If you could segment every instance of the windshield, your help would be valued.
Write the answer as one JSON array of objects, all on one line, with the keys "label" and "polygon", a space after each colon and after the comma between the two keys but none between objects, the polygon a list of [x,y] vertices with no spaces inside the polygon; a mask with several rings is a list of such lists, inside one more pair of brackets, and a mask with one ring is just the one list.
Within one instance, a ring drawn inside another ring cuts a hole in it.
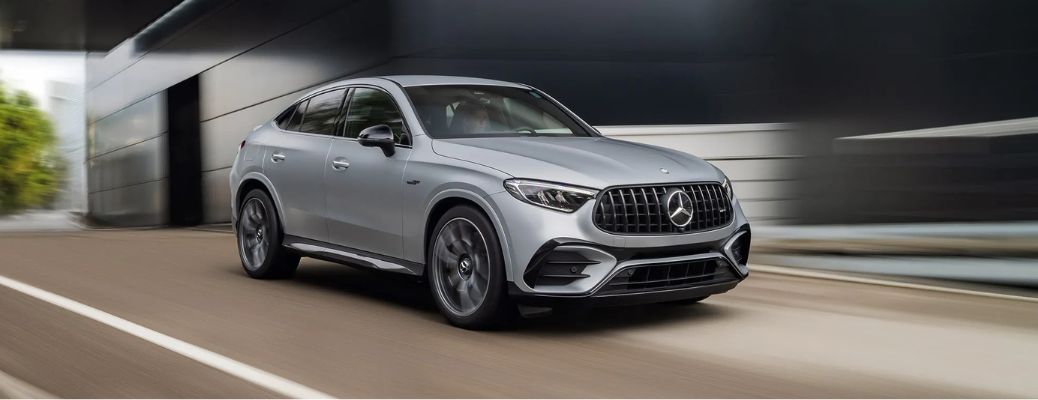
[{"label": "windshield", "polygon": [[591,134],[560,108],[535,90],[511,87],[480,85],[409,86],[406,90],[428,135],[437,138],[496,137],[517,136],[591,136]]}]

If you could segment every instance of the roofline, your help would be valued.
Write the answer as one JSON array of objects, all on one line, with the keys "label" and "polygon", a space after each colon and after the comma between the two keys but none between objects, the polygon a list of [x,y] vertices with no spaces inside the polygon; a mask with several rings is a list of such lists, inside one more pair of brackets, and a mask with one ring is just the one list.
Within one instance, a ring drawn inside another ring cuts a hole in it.
[{"label": "roofline", "polygon": [[[457,76],[437,75],[389,75],[387,76],[380,76],[374,77],[390,81],[402,87],[437,86],[463,85],[478,86],[496,86],[525,88],[533,88],[526,84],[522,83],[482,78]],[[423,76],[431,78],[441,78],[445,81],[439,82],[430,79],[430,82],[420,83],[406,83],[396,78],[403,77],[416,77]],[[447,82],[447,80],[458,80],[458,82]],[[462,80],[471,80],[471,82],[465,82]]]}]

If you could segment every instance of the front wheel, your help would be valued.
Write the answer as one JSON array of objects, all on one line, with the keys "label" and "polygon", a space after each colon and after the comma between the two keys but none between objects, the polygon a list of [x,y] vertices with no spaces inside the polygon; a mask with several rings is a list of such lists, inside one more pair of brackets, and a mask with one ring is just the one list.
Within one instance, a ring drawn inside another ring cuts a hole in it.
[{"label": "front wheel", "polygon": [[470,206],[457,206],[447,211],[439,220],[430,239],[427,258],[427,265],[431,290],[438,307],[451,324],[470,329],[482,329],[499,327],[512,319],[517,311],[507,295],[505,270],[499,240],[489,220],[481,211]]},{"label": "front wheel", "polygon": [[283,235],[273,202],[267,193],[259,189],[255,189],[246,194],[239,211],[236,229],[237,246],[243,268],[250,277],[261,279],[270,279],[287,278],[294,274],[301,258],[282,246]]}]

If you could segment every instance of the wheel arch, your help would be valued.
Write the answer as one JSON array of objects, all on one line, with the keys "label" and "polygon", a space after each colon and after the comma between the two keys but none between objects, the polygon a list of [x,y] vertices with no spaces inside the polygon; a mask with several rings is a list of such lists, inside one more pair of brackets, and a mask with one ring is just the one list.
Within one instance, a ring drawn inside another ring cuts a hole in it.
[{"label": "wheel arch", "polygon": [[[460,189],[452,189],[442,193],[434,200],[426,213],[425,222],[423,229],[422,252],[423,265],[428,266],[428,249],[432,238],[433,230],[441,217],[449,210],[454,207],[464,205],[471,206],[480,211],[487,217],[496,233],[501,249],[507,279],[511,282],[512,272],[509,245],[502,220],[487,199],[472,192]],[[423,274],[427,272],[427,268],[423,268]]]},{"label": "wheel arch", "polygon": [[270,197],[275,207],[275,213],[278,219],[279,225],[284,229],[285,223],[282,211],[282,204],[276,191],[267,179],[258,173],[250,173],[242,178],[234,194],[232,216],[232,225],[236,225],[238,214],[245,196],[251,191],[255,189],[260,189],[267,193]]}]

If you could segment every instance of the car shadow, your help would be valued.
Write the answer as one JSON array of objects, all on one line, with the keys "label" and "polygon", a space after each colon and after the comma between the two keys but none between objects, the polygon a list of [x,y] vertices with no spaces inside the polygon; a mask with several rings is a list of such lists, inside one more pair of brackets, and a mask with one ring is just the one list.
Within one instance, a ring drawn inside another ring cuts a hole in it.
[{"label": "car shadow", "polygon": [[516,326],[520,331],[540,335],[552,335],[561,336],[627,328],[659,327],[668,325],[694,323],[698,321],[710,321],[735,316],[737,312],[730,308],[712,304],[709,299],[701,303],[690,304],[672,303],[661,303],[632,306],[606,307],[581,310],[562,310],[553,312],[550,316],[540,318],[524,319],[518,322]]},{"label": "car shadow", "polygon": [[432,313],[438,312],[428,287],[414,277],[367,268],[346,266],[327,262],[305,259],[290,282],[330,291],[364,297],[368,299]]},{"label": "car shadow", "polygon": [[[531,318],[518,318],[501,331],[539,335],[560,335],[583,334],[596,331],[690,323],[699,320],[713,320],[730,317],[738,313],[733,309],[713,304],[708,299],[701,303],[691,304],[667,303],[640,305],[636,306],[554,310],[550,315]],[[419,311],[432,320],[443,321],[426,284],[414,277],[360,267],[353,267],[315,260],[304,260],[293,278],[283,282],[353,296],[359,296],[369,300],[386,303]],[[233,273],[241,274],[240,268]]]}]

